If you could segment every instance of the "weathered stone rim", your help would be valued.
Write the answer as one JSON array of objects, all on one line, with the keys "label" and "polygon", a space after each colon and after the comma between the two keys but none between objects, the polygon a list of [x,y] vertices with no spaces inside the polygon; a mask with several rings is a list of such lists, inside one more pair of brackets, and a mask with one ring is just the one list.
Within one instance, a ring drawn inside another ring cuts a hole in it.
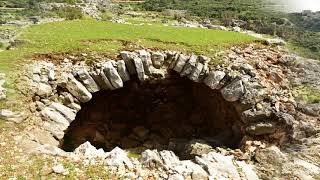
[{"label": "weathered stone rim", "polygon": [[[130,80],[133,75],[141,81],[151,80],[153,78],[164,78],[169,71],[174,71],[196,83],[202,83],[214,90],[218,90],[226,101],[233,102],[239,105],[239,112],[244,127],[245,135],[249,137],[262,136],[271,136],[276,133],[283,132],[290,136],[287,128],[291,123],[285,121],[282,114],[289,115],[284,112],[276,112],[268,102],[264,110],[257,110],[256,107],[259,102],[253,101],[248,101],[248,97],[252,99],[252,89],[251,85],[259,81],[250,68],[236,71],[227,68],[217,67],[209,67],[210,58],[204,56],[188,55],[172,51],[160,51],[140,50],[135,52],[123,51],[119,53],[123,60],[105,60],[97,62],[89,66],[82,62],[75,65],[67,61],[56,66],[51,63],[44,62],[39,66],[35,68],[41,69],[33,72],[33,83],[38,84],[49,84],[52,88],[51,92],[42,94],[37,91],[35,93],[36,99],[49,99],[46,104],[41,105],[40,112],[43,121],[42,128],[51,133],[55,139],[59,140],[63,139],[64,131],[74,119],[76,114],[81,108],[80,103],[84,103],[90,101],[93,93],[103,90],[114,90],[123,87],[123,83]],[[68,103],[61,103],[57,97],[62,97],[73,101]]]}]

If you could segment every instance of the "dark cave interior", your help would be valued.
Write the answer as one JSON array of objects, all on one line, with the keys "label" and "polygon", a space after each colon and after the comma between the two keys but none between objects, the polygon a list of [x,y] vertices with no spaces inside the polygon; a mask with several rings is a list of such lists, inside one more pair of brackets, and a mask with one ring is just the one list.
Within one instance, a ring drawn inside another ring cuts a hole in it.
[{"label": "dark cave interior", "polygon": [[178,154],[182,151],[176,143],[185,143],[194,139],[201,139],[211,146],[216,147],[223,146],[233,148],[237,148],[243,136],[240,123],[239,116],[232,103],[225,101],[218,90],[212,90],[203,84],[193,82],[180,76],[174,72],[170,72],[170,76],[165,79],[141,82],[137,79],[133,79],[125,83],[123,88],[111,91],[101,91],[94,93],[91,101],[86,103],[81,104],[82,109],[77,113],[76,120],[74,120],[66,131],[63,139],[60,145],[65,151],[72,151],[81,144],[88,141],[96,147],[109,151],[118,146],[125,149],[143,148],[145,149],[172,150]]}]

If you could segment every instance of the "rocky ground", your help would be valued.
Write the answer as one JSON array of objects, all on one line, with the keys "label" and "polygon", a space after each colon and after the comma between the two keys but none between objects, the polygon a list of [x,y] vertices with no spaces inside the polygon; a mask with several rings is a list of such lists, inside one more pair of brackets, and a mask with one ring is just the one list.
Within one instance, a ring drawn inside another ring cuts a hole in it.
[{"label": "rocky ground", "polygon": [[[76,60],[78,56],[73,56],[71,61],[66,57],[52,64],[50,58],[27,67],[17,83],[22,94],[19,102],[7,102],[16,106],[15,112],[8,110],[0,110],[0,118],[7,121],[0,121],[1,132],[0,137],[0,164],[1,176],[7,178],[49,178],[58,179],[62,178],[143,179],[266,179],[274,178],[283,179],[320,179],[320,166],[319,103],[301,102],[294,99],[294,87],[304,85],[319,89],[318,80],[318,61],[302,59],[288,54],[282,47],[270,47],[254,44],[241,47],[234,47],[219,56],[223,63],[218,66],[211,63],[204,57],[195,57],[187,54],[175,56],[176,52],[151,52],[149,56],[147,51],[127,52],[122,52],[116,63],[100,62],[93,66]],[[241,131],[245,134],[238,149],[231,149],[223,147],[217,147],[202,141],[191,141],[188,145],[188,152],[194,155],[187,160],[182,160],[171,151],[163,150],[144,149],[138,153],[118,148],[111,149],[106,153],[102,148],[98,150],[88,142],[84,142],[72,152],[65,152],[57,147],[64,134],[65,126],[52,130],[53,125],[49,126],[42,126],[43,123],[55,121],[66,125],[75,118],[75,110],[79,110],[81,103],[89,101],[92,97],[91,93],[96,92],[102,87],[116,89],[122,87],[124,82],[136,73],[139,81],[146,81],[148,76],[157,79],[167,77],[161,66],[170,68],[191,80],[197,82],[202,82],[211,89],[219,89],[224,99],[229,102],[240,102],[244,104],[250,104],[251,109],[241,110],[243,106],[235,105],[237,111],[242,113],[240,126]],[[101,67],[107,67],[103,71],[110,81],[99,81],[96,77],[103,77],[100,71]],[[270,119],[274,113],[279,118],[279,122]],[[0,76],[0,86],[4,83],[5,75]],[[70,77],[62,74],[71,72],[70,78],[64,81],[64,77]],[[4,90],[0,88],[0,93],[5,94]],[[67,91],[63,89],[56,87],[65,87]],[[83,59],[80,54],[79,59]]]}]

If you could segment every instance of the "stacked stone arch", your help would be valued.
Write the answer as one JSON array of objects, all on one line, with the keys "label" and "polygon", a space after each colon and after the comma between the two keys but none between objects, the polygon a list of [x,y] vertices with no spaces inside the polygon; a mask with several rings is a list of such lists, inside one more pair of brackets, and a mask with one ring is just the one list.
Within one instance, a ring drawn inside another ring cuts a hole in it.
[{"label": "stacked stone arch", "polygon": [[[54,138],[61,142],[70,124],[76,119],[77,114],[81,109],[81,105],[90,101],[95,93],[102,91],[115,91],[124,87],[126,83],[135,80],[142,82],[165,80],[173,73],[181,78],[187,79],[196,84],[200,84],[213,91],[218,92],[225,101],[233,106],[238,117],[237,128],[244,136],[252,137],[261,136],[272,136],[276,134],[283,134],[282,136],[289,137],[290,129],[291,124],[294,120],[292,116],[284,111],[276,110],[272,101],[268,102],[268,91],[263,91],[268,88],[262,86],[257,71],[250,65],[245,63],[237,68],[231,68],[227,66],[221,66],[213,67],[209,65],[211,59],[205,56],[200,56],[193,54],[187,54],[171,51],[162,51],[138,50],[133,52],[127,51],[122,51],[119,55],[119,59],[115,60],[109,59],[98,61],[88,66],[85,62],[72,63],[67,61],[54,65],[52,63],[42,62],[36,64],[33,71],[33,80],[38,88],[35,93],[35,103],[43,121],[41,127],[45,130],[51,133]],[[40,88],[43,84],[47,87],[43,89]]]}]

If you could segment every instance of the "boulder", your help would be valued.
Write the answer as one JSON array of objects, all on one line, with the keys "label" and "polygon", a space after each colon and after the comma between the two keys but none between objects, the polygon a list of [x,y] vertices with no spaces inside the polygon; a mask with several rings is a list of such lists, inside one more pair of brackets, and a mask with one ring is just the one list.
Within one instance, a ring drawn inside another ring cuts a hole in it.
[{"label": "boulder", "polygon": [[141,51],[138,51],[140,59],[142,60],[146,76],[147,75],[151,75],[153,71],[153,67],[154,69],[151,58],[151,54],[148,52],[144,50],[139,50]]},{"label": "boulder", "polygon": [[12,110],[5,109],[1,109],[0,112],[0,119],[2,119],[8,121],[14,122],[16,123],[20,123],[24,121],[27,118],[23,116],[23,114],[10,111]]},{"label": "boulder", "polygon": [[52,87],[50,85],[43,83],[38,83],[36,94],[39,96],[44,98],[50,96],[52,93]]},{"label": "boulder", "polygon": [[65,106],[59,103],[54,102],[54,103],[51,104],[50,107],[56,110],[62,114],[69,122],[70,124],[74,119],[75,121],[76,116],[76,112],[68,107]]},{"label": "boulder", "polygon": [[58,164],[58,165],[52,167],[53,172],[58,174],[67,175],[69,174],[69,171],[67,169],[66,170],[62,164]]},{"label": "boulder", "polygon": [[120,53],[120,54],[122,58],[125,62],[127,69],[130,75],[132,75],[136,74],[136,70],[134,65],[133,60],[137,55],[135,53],[127,51],[123,51],[121,52]]},{"label": "boulder", "polygon": [[118,167],[116,168],[123,167],[123,166],[129,169],[132,169],[134,166],[130,159],[128,157],[126,152],[121,149],[117,147],[111,151],[106,153],[105,164],[112,167]]},{"label": "boulder", "polygon": [[81,102],[84,103],[90,101],[92,97],[92,94],[78,81],[70,74],[68,74],[67,77],[66,89],[76,98]]},{"label": "boulder", "polygon": [[75,149],[73,153],[77,156],[84,157],[87,159],[92,159],[97,158],[104,159],[106,157],[106,153],[102,150],[104,149],[97,149],[93,146],[92,146],[90,142],[86,141],[88,142],[86,142],[82,144],[78,147]]},{"label": "boulder", "polygon": [[220,82],[225,76],[226,75],[225,72],[221,71],[211,71],[208,75],[204,80],[204,83],[209,87],[212,89],[219,89],[221,85],[220,86]]},{"label": "boulder", "polygon": [[284,163],[288,161],[288,157],[285,153],[281,152],[281,150],[276,146],[271,146],[264,149],[259,149],[255,154],[255,159],[256,159],[258,163],[265,163],[276,166],[282,166],[283,164]]},{"label": "boulder", "polygon": [[140,81],[144,81],[145,79],[145,75],[143,63],[141,59],[137,57],[136,56],[133,60],[134,62],[137,74],[138,77]]},{"label": "boulder", "polygon": [[123,82],[119,74],[115,68],[114,67],[111,61],[108,61],[103,64],[103,71],[110,81],[112,85],[115,89],[122,88],[123,86]]},{"label": "boulder", "polygon": [[270,134],[274,133],[277,129],[277,127],[275,123],[271,122],[258,122],[256,123],[255,123],[251,125],[246,128],[246,132],[252,135],[263,135]]},{"label": "boulder", "polygon": [[208,154],[208,153],[213,151],[213,148],[209,144],[202,140],[193,140],[186,144],[185,147],[184,153],[186,158],[192,159],[196,156],[200,156],[204,154]]},{"label": "boulder", "polygon": [[260,122],[258,121],[268,120],[272,120],[274,118],[274,114],[266,109],[260,110],[256,111],[258,110],[249,109],[249,110],[244,111],[241,116],[241,120],[245,123]]},{"label": "boulder", "polygon": [[188,61],[185,65],[181,73],[179,74],[182,76],[188,76],[196,66],[196,64],[198,57],[196,55],[192,55]]},{"label": "boulder", "polygon": [[203,155],[200,157],[196,157],[195,160],[197,163],[201,165],[204,169],[208,171],[209,175],[214,177],[218,179],[229,179],[240,180],[240,177],[238,172],[237,169],[233,163],[234,159],[232,156],[224,156],[218,153],[213,152],[209,152],[211,153]]},{"label": "boulder", "polygon": [[176,65],[176,63],[180,55],[180,53],[177,53],[172,57],[171,62],[169,66],[169,69],[173,69]]},{"label": "boulder", "polygon": [[42,127],[49,132],[56,138],[59,140],[61,140],[64,136],[64,131],[68,128],[64,125],[62,125],[52,121],[47,121],[43,122],[43,123]]},{"label": "boulder", "polygon": [[49,121],[53,121],[61,125],[66,129],[69,125],[70,124],[68,120],[62,115],[54,109],[50,108],[51,107],[46,107],[45,109],[41,111],[41,114],[44,119],[45,120]]},{"label": "boulder", "polygon": [[162,167],[163,165],[162,161],[160,157],[160,155],[157,150],[147,150],[143,152],[142,152],[141,156],[140,161],[142,164],[143,165],[150,168],[155,168]]},{"label": "boulder", "polygon": [[236,161],[237,166],[240,168],[246,179],[251,180],[259,180],[259,178],[254,170],[253,166],[248,164],[243,161]]},{"label": "boulder", "polygon": [[204,180],[208,179],[208,173],[199,165],[195,163],[190,160],[183,160],[185,161],[181,161],[176,165],[171,168],[172,171],[183,176],[190,176],[194,178],[195,179]]},{"label": "boulder", "polygon": [[93,70],[89,72],[90,75],[94,80],[99,87],[99,88],[103,90],[107,90],[108,88],[105,84],[100,75],[100,71],[101,73],[100,69],[95,69],[97,70]]},{"label": "boulder", "polygon": [[152,62],[154,67],[158,69],[160,69],[162,66],[164,62],[165,58],[164,54],[160,52],[153,52],[151,56]]},{"label": "boulder", "polygon": [[175,152],[164,150],[159,152],[160,157],[163,162],[163,165],[166,170],[168,170],[172,168],[173,166],[177,165],[180,161],[178,157],[173,153]]},{"label": "boulder", "polygon": [[183,54],[180,54],[180,55],[173,70],[179,73],[179,75],[182,71],[189,58],[189,57]]},{"label": "boulder", "polygon": [[129,81],[130,80],[130,76],[128,72],[124,61],[123,60],[119,60],[118,62],[117,60],[117,70],[119,74],[122,79],[123,82]]},{"label": "boulder", "polygon": [[196,62],[196,66],[189,75],[188,78],[193,81],[195,82],[199,82],[199,77],[202,71],[204,66],[203,64],[198,62],[197,64]]},{"label": "boulder", "polygon": [[241,28],[236,26],[237,27],[233,27],[232,30],[235,32],[241,32]]},{"label": "boulder", "polygon": [[222,89],[221,92],[222,95],[226,101],[233,102],[238,101],[245,93],[245,89],[243,83],[241,79],[236,78],[235,80],[234,80],[229,84]]},{"label": "boulder", "polygon": [[82,84],[86,87],[89,92],[94,93],[99,91],[100,89],[99,87],[95,81],[90,75],[88,72],[88,71],[83,68],[82,68],[79,70],[75,71],[75,78],[76,76],[78,80],[82,82]]}]

